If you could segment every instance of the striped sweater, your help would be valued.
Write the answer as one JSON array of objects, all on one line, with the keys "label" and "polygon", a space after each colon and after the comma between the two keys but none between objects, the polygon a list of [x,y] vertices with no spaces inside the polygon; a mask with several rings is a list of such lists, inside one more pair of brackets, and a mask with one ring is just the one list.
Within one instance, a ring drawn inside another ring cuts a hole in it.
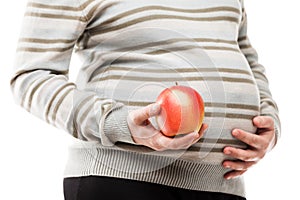
[{"label": "striped sweater", "polygon": [[[232,128],[239,128],[255,133],[256,130],[252,123],[252,117],[259,115],[268,115],[274,118],[276,126],[276,135],[279,135],[279,123],[277,107],[268,88],[268,83],[263,66],[258,63],[257,54],[251,45],[247,36],[247,20],[243,0],[138,0],[30,0],[27,6],[17,50],[14,70],[11,85],[16,102],[28,111],[49,123],[67,132],[75,138],[69,152],[69,158],[65,172],[65,177],[96,175],[116,177],[150,182],[194,190],[221,192],[245,196],[243,177],[225,181],[223,175],[229,170],[222,167],[221,162],[227,158],[222,152],[223,147],[230,145],[245,148],[244,144],[234,139],[231,135]],[[192,87],[201,94],[205,102],[205,122],[210,126],[203,138],[188,150],[156,152],[148,148],[134,143],[127,125],[126,117],[130,111],[152,103],[164,88],[174,85],[175,82]],[[70,60],[74,51],[82,60],[76,81],[69,81]]]}]

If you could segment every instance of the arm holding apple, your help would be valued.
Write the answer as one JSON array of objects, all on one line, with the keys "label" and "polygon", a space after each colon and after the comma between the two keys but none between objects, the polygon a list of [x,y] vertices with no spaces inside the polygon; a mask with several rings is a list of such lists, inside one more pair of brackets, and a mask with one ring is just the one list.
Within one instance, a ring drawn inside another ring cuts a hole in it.
[{"label": "arm holding apple", "polygon": [[153,126],[149,120],[149,118],[155,116],[159,114],[161,110],[160,105],[156,103],[147,106],[130,112],[127,119],[129,128],[131,132],[133,140],[137,143],[135,144],[143,145],[151,148],[157,151],[171,150],[186,149],[197,142],[202,136],[208,125],[203,124],[199,132],[195,131],[180,137],[175,137],[173,138],[165,136],[162,132],[158,130]]}]

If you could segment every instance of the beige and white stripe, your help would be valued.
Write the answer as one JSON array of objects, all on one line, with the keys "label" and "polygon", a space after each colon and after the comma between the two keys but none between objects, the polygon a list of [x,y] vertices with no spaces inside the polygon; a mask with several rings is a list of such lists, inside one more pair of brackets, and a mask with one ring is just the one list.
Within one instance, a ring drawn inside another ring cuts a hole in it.
[{"label": "beige and white stripe", "polygon": [[[36,116],[53,125],[66,131],[81,141],[70,148],[70,158],[67,165],[65,176],[103,175],[151,182],[190,189],[227,193],[244,196],[243,180],[239,178],[225,182],[222,176],[228,171],[221,166],[222,161],[227,158],[222,152],[223,148],[228,145],[244,148],[244,144],[231,137],[231,129],[238,127],[256,133],[252,123],[252,118],[257,115],[270,115],[275,119],[278,137],[280,125],[276,103],[272,98],[263,66],[258,63],[257,53],[251,45],[247,36],[247,23],[243,0],[211,0],[207,1],[185,0],[170,1],[166,0],[137,1],[127,0],[30,0],[25,13],[22,31],[17,48],[14,72],[11,82],[12,91],[17,103]],[[174,158],[175,151],[159,153],[135,144],[128,129],[126,118],[130,110],[139,108],[154,102],[156,97],[164,87],[173,86],[175,82],[192,87],[199,91],[205,101],[205,121],[210,127],[204,137],[195,145],[182,153],[180,157]],[[75,51],[84,60],[75,83],[69,82],[70,59]]]}]

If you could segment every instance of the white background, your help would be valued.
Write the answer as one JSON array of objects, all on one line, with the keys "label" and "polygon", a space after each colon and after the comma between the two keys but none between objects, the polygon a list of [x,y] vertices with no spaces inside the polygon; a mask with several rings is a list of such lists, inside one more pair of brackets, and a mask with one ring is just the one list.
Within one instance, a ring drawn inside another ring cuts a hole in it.
[{"label": "white background", "polygon": [[[296,4],[297,0],[274,1],[246,0],[246,8],[249,20],[249,35],[252,43],[259,53],[260,61],[266,68],[272,92],[279,106],[282,125],[282,136],[276,148],[271,152],[258,164],[249,170],[245,176],[246,180],[248,200],[283,199],[295,199],[299,194],[300,167],[298,163],[300,134],[298,128],[299,105],[300,99],[298,94],[300,83],[299,49],[300,44],[299,39],[299,21],[300,17],[299,8]],[[62,177],[67,155],[67,147],[70,140],[67,134],[41,121],[14,104],[9,87],[9,81],[17,42],[26,0],[11,0],[1,2],[1,8],[0,17],[1,21],[0,76],[0,102],[0,121],[1,125],[0,152],[1,157],[0,172],[0,200],[9,200],[28,199],[35,200],[63,200]]]}]

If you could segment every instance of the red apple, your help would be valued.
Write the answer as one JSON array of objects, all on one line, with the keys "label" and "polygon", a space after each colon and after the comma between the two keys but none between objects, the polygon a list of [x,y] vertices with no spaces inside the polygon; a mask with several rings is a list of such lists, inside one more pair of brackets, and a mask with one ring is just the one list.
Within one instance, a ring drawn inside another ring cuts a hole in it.
[{"label": "red apple", "polygon": [[156,101],[161,106],[161,110],[160,114],[156,118],[157,124],[163,134],[167,136],[173,136],[181,134],[186,134],[195,131],[199,131],[202,125],[203,120],[204,116],[204,103],[202,98],[198,92],[190,87],[177,85],[166,89],[161,92]]}]

